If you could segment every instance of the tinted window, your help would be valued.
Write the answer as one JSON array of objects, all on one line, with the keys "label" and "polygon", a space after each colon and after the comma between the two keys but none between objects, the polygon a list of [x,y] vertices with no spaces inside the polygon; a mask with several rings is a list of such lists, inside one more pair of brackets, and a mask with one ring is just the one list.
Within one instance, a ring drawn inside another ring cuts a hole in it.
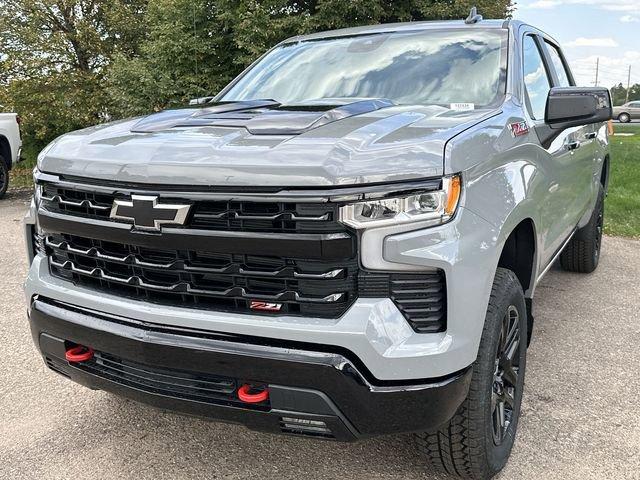
[{"label": "tinted window", "polygon": [[630,107],[635,108],[640,108],[640,102],[631,102],[629,105]]},{"label": "tinted window", "polygon": [[324,99],[385,98],[400,104],[448,104],[462,102],[482,106],[496,103],[504,94],[506,30],[483,30],[474,28],[462,30],[431,30],[407,33],[389,33],[297,42],[283,45],[271,51],[224,95],[223,100],[273,99],[283,104],[308,103]]},{"label": "tinted window", "polygon": [[543,119],[545,111],[547,96],[550,89],[550,84],[544,64],[539,50],[532,36],[526,36],[524,40],[524,78],[527,95],[531,109],[531,114],[534,119]]},{"label": "tinted window", "polygon": [[552,44],[546,43],[548,51],[558,78],[560,87],[566,87],[570,86],[569,76],[566,69],[560,53],[556,47]]}]

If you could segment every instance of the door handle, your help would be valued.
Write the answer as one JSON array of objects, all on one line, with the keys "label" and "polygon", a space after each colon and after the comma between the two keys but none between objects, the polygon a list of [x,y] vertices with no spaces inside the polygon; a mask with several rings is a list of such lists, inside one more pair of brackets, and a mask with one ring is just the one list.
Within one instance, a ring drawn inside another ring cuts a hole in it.
[{"label": "door handle", "polygon": [[597,132],[588,132],[590,133],[586,133],[585,136],[586,139],[595,139],[597,136]]},{"label": "door handle", "polygon": [[574,141],[566,144],[566,148],[570,151],[575,150],[581,146],[579,145],[581,145],[579,141]]}]

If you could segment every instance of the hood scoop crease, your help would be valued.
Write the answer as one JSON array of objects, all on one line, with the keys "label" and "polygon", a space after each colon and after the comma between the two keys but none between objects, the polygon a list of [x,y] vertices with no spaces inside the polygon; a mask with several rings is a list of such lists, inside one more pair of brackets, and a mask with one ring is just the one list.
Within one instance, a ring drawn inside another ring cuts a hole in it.
[{"label": "hood scoop crease", "polygon": [[243,127],[250,133],[256,135],[297,135],[342,119],[394,106],[392,101],[385,99],[364,99],[336,105],[337,101],[332,104],[323,103],[282,106],[274,100],[256,100],[236,102],[225,102],[202,108],[189,108],[164,111],[150,115],[137,122],[130,130],[134,133],[151,133],[176,128],[211,126],[220,127]]}]

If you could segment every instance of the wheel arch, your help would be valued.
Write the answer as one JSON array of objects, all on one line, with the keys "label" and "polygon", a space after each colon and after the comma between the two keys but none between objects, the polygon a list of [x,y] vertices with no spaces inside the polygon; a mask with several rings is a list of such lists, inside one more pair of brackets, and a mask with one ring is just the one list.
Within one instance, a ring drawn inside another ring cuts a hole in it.
[{"label": "wheel arch", "polygon": [[602,185],[606,196],[607,195],[609,183],[610,173],[610,157],[608,153],[604,159],[600,176],[600,182]]},{"label": "wheel arch", "polygon": [[510,269],[515,273],[522,286],[525,295],[532,290],[535,280],[535,270],[537,250],[536,229],[533,219],[529,218],[524,218],[512,229],[506,237],[502,247],[501,252],[497,266]]},{"label": "wheel arch", "polygon": [[8,169],[10,170],[12,166],[12,159],[11,148],[10,144],[8,140],[4,135],[0,135],[0,155],[4,160],[6,164]]},{"label": "wheel arch", "polygon": [[534,220],[530,217],[526,217],[521,220],[507,235],[502,247],[497,267],[506,268],[514,272],[520,283],[524,293],[527,310],[527,318],[528,342],[530,342],[534,320],[532,309],[532,298],[535,285],[537,260],[538,250],[536,228]]}]

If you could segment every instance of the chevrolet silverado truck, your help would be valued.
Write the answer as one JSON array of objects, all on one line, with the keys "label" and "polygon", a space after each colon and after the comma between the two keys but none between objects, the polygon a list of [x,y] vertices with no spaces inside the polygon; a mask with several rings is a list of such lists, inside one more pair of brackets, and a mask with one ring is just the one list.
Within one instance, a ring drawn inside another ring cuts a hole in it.
[{"label": "chevrolet silverado truck", "polygon": [[212,99],[179,108],[80,130],[59,137],[40,153],[35,174],[35,195],[25,221],[30,267],[25,289],[33,338],[49,368],[91,389],[102,389],[161,408],[242,424],[261,431],[345,441],[401,432],[414,432],[421,451],[436,468],[468,478],[490,478],[504,466],[514,442],[522,400],[527,350],[533,326],[532,303],[537,284],[558,257],[565,270],[589,273],[598,266],[610,158],[606,122],[612,115],[608,89],[577,87],[561,49],[549,35],[519,21],[485,21],[474,15],[465,21],[389,24],[318,33],[288,39],[266,53]]},{"label": "chevrolet silverado truck", "polygon": [[14,164],[21,160],[21,147],[22,145],[20,131],[20,118],[14,113],[0,113],[0,199],[4,196],[8,188],[9,182],[9,172]]}]

